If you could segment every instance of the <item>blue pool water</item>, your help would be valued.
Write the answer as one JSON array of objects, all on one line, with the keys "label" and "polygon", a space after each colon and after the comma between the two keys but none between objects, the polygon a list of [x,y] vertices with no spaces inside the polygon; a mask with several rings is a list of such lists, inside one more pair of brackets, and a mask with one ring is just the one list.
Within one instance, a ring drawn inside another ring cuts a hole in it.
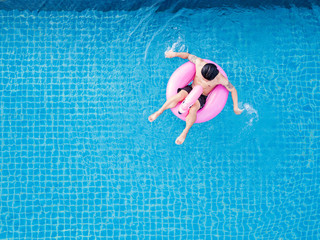
[{"label": "blue pool water", "polygon": [[[77,11],[34,11],[0,10],[0,228],[0,239],[320,239],[320,184],[319,180],[320,94],[319,90],[320,70],[320,8],[317,4],[310,7],[285,6],[249,7],[221,7],[194,9],[186,8],[159,11],[156,4],[129,11],[120,10],[100,12],[95,10]],[[240,107],[246,110],[239,116],[234,114],[230,96],[224,111],[211,121],[193,126],[184,144],[178,147],[174,142],[186,124],[167,111],[153,123],[148,122],[147,117],[165,102],[166,84],[173,71],[185,61],[181,59],[165,59],[164,52],[170,49],[190,52],[200,57],[213,60],[223,67],[238,92]]]}]

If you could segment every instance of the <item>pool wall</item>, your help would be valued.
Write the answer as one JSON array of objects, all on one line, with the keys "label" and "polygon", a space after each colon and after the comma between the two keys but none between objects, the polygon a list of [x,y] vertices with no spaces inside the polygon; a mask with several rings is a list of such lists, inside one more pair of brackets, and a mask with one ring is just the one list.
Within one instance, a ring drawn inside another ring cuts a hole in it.
[{"label": "pool wall", "polygon": [[281,0],[277,1],[273,0],[265,0],[261,1],[253,0],[236,0],[226,1],[218,0],[220,1],[200,0],[183,1],[167,0],[163,1],[147,0],[137,0],[133,1],[125,0],[124,1],[114,0],[105,1],[101,0],[67,0],[69,1],[61,0],[46,0],[42,1],[36,0],[22,0],[18,1],[12,0],[0,0],[0,9],[7,10],[18,10],[41,11],[72,11],[95,10],[103,11],[118,10],[127,10],[125,11],[136,10],[145,7],[156,6],[158,11],[170,10],[175,11],[184,8],[197,9],[201,8],[224,7],[257,7],[280,6],[289,8],[291,6],[311,8],[310,7],[315,4],[319,4],[319,1],[313,0],[309,1],[293,0]]}]

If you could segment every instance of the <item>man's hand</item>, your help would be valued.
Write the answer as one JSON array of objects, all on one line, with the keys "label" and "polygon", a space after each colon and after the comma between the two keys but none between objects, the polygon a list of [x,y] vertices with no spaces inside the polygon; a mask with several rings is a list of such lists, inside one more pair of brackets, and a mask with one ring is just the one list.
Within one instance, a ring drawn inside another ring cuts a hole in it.
[{"label": "man's hand", "polygon": [[171,50],[170,50],[166,52],[165,53],[165,57],[167,58],[171,58],[176,57],[176,53]]},{"label": "man's hand", "polygon": [[237,108],[234,108],[234,110],[235,114],[240,115],[243,111],[244,110],[240,110],[237,106]]}]

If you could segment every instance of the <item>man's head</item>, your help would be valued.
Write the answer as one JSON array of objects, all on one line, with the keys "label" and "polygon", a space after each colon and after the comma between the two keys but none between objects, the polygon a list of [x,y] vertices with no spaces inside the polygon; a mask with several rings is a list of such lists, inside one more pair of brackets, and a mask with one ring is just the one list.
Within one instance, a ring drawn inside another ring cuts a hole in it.
[{"label": "man's head", "polygon": [[202,76],[206,79],[208,80],[212,80],[217,76],[219,72],[215,64],[209,63],[208,63],[204,65],[201,71]]}]

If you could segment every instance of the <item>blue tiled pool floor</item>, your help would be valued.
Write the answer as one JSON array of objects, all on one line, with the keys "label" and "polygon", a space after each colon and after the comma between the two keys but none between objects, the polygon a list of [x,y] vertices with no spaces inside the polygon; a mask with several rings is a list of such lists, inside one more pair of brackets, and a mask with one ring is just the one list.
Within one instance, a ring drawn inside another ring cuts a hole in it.
[{"label": "blue tiled pool floor", "polygon": [[[319,7],[315,5],[312,9],[279,7],[262,9],[228,8],[156,12],[152,7],[131,11],[37,12],[0,10],[0,239],[287,239],[320,239],[319,151],[320,105],[319,82],[320,78]],[[221,114],[211,121],[193,126],[185,143],[179,147],[173,143],[184,127],[184,123],[168,111],[151,124],[146,118],[164,103],[166,84],[171,74],[185,60],[164,58],[164,52],[169,49],[191,52],[197,56],[213,60],[223,67],[238,92],[240,105],[245,110],[241,116],[234,115],[231,97]]]}]

